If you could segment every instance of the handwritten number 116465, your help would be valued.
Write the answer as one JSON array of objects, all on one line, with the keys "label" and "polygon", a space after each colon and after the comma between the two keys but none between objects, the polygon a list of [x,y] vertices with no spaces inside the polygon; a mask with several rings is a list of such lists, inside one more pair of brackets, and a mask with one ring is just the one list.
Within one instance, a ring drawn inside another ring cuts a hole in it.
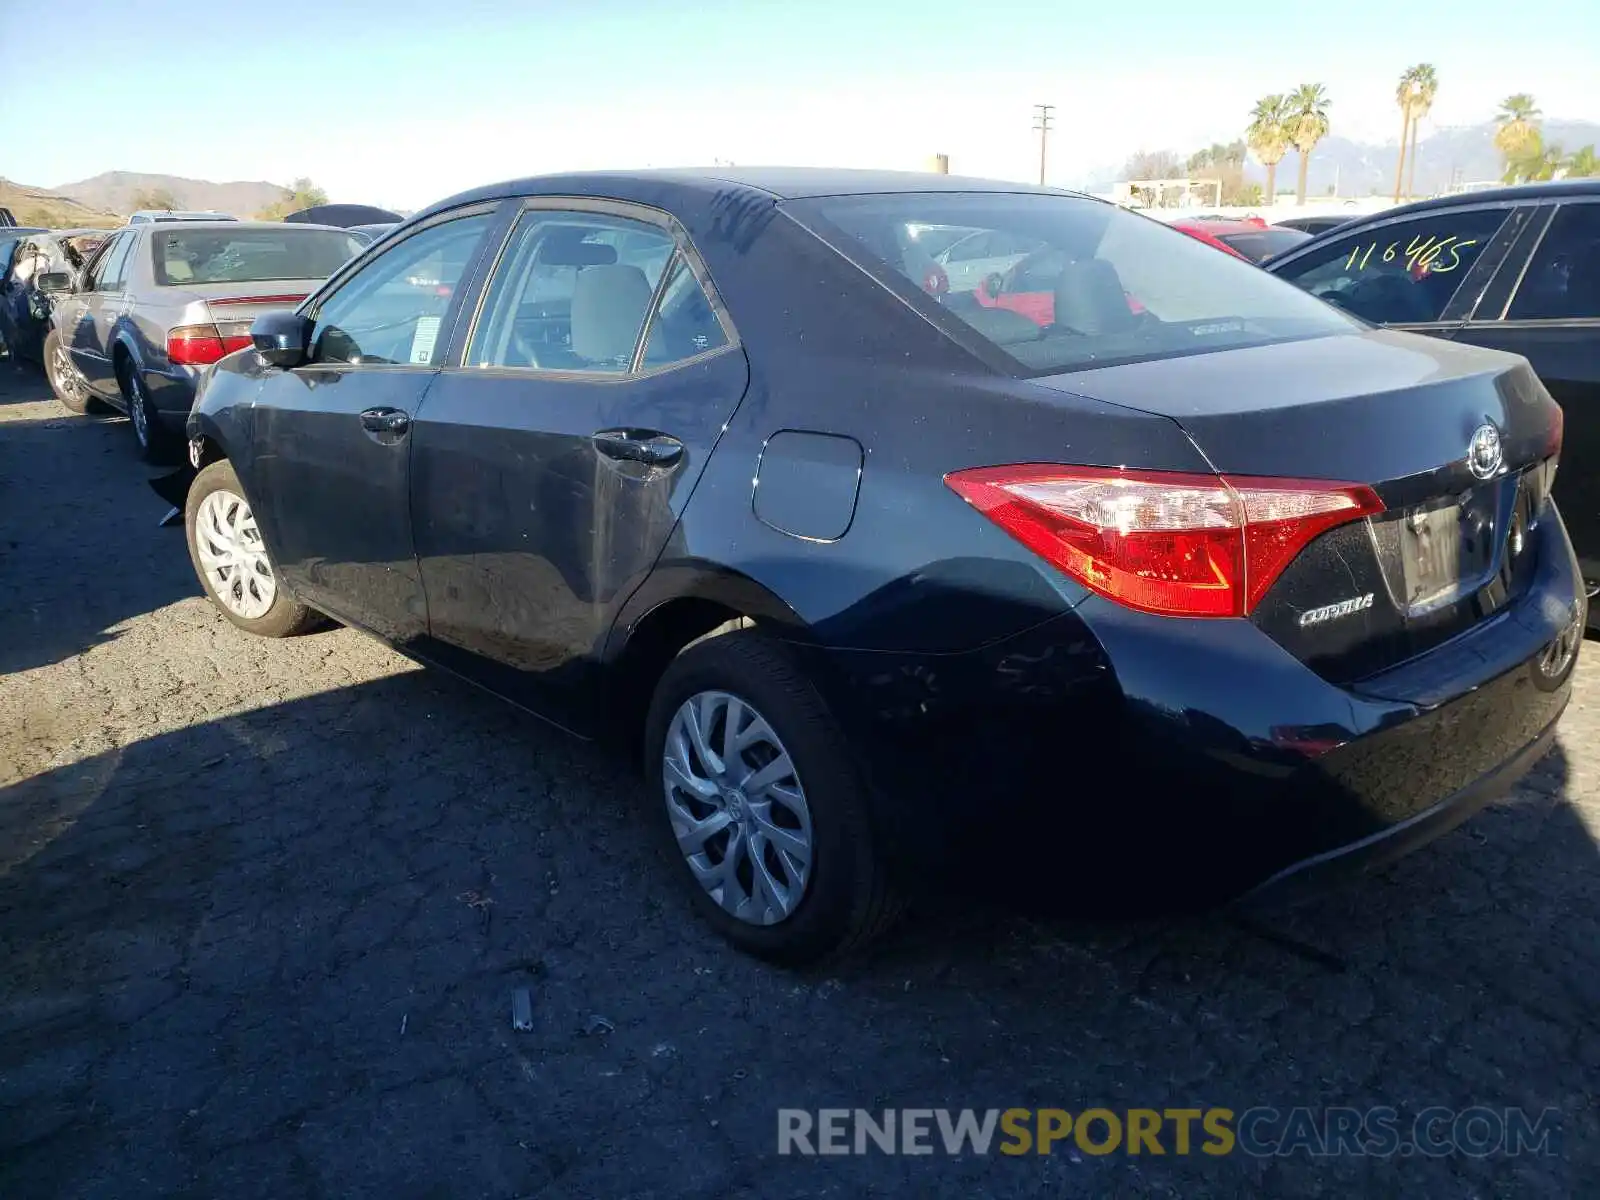
[{"label": "handwritten number 116465", "polygon": [[1414,273],[1447,273],[1461,266],[1461,251],[1478,243],[1476,239],[1462,240],[1455,236],[1440,238],[1431,235],[1424,237],[1419,235],[1410,239],[1402,251],[1400,241],[1391,242],[1379,255],[1377,242],[1353,248],[1346,262],[1346,270],[1366,270],[1369,264],[1378,265],[1404,260],[1406,269]]}]

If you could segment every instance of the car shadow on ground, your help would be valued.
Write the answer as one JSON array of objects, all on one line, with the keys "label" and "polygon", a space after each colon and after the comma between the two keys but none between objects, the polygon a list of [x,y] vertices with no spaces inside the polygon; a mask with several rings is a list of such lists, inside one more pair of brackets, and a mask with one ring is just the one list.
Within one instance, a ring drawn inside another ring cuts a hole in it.
[{"label": "car shadow on ground", "polygon": [[[943,1195],[1355,1193],[1574,1191],[1595,1165],[1595,1012],[1600,1010],[1600,882],[1592,837],[1569,800],[1568,753],[1559,745],[1509,801],[1376,877],[1272,915],[1084,923],[956,901],[924,907],[878,954],[822,973],[790,974],[735,956],[688,916],[647,823],[656,816],[621,765],[436,672],[409,672],[196,724],[40,773],[0,791],[0,1168],[0,1195],[147,1194],[520,1195],[530,1193],[772,1196],[904,1190]],[[1557,1155],[1404,1161],[1058,1155],[1049,1159],[774,1158],[777,1108],[1097,1106],[1487,1105],[1562,1113]],[[522,986],[533,996],[533,1028],[511,1030],[511,993]]]},{"label": "car shadow on ground", "polygon": [[136,463],[134,438],[124,417],[102,415],[72,416],[55,403],[41,375],[33,368],[0,362],[0,675],[53,664],[115,637],[125,621],[200,592],[179,530],[153,530],[168,508],[142,481],[143,470]]}]

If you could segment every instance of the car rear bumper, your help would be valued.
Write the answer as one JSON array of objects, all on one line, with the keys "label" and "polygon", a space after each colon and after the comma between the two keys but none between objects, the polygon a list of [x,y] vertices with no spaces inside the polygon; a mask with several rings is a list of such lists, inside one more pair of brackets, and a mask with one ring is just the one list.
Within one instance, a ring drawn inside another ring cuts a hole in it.
[{"label": "car rear bumper", "polygon": [[1543,653],[1584,611],[1575,560],[1560,528],[1530,593],[1463,636],[1381,676],[1342,688],[1321,678],[1246,621],[1168,621],[1091,598],[1074,611],[970,654],[921,656],[847,651],[815,651],[832,703],[845,718],[880,798],[883,833],[920,876],[947,879],[976,876],[1050,898],[1113,902],[1120,910],[1206,905],[1231,900],[1273,881],[1320,874],[1396,856],[1440,834],[1507,789],[1547,747],[1570,695],[1572,660],[1551,676],[1542,673]]},{"label": "car rear bumper", "polygon": [[1283,868],[1238,899],[1242,905],[1260,898],[1279,900],[1379,868],[1453,830],[1485,806],[1508,793],[1522,777],[1552,749],[1559,717],[1514,755],[1474,781],[1427,808],[1356,841],[1319,853]]}]

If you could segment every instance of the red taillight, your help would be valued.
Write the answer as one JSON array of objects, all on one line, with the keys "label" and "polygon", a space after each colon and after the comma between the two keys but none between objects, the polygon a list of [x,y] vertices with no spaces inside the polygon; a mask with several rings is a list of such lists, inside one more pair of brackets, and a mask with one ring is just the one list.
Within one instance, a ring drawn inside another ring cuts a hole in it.
[{"label": "red taillight", "polygon": [[1248,614],[1295,555],[1317,536],[1334,526],[1383,511],[1383,504],[1370,487],[1345,483],[1030,464],[959,471],[946,476],[946,483],[974,507],[1052,565],[1101,595],[1133,608],[1163,615],[1234,618]]},{"label": "red taillight", "polygon": [[225,355],[252,345],[252,340],[247,330],[238,332],[238,323],[230,322],[221,327],[213,324],[201,324],[176,327],[167,334],[167,350],[169,361],[179,365],[201,366],[217,362]]}]

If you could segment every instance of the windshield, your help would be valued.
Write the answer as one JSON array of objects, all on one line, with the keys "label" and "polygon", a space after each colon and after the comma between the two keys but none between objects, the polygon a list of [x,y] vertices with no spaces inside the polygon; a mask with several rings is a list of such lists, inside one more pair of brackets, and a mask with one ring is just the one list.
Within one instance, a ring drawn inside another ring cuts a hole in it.
[{"label": "windshield", "polygon": [[183,228],[176,225],[162,228],[150,238],[157,284],[169,286],[296,279],[324,279],[362,248],[362,242],[341,230],[284,226],[280,228],[228,230]]},{"label": "windshield", "polygon": [[1310,234],[1286,228],[1256,231],[1241,233],[1216,235],[1220,241],[1252,261],[1258,263],[1310,240]]},{"label": "windshield", "polygon": [[[1250,264],[1149,219],[1085,197],[1032,194],[912,192],[790,201],[784,208],[893,286],[912,285],[931,316],[957,337],[975,334],[987,345],[1004,353],[1026,374],[1040,374],[1349,332],[1359,324]],[[961,229],[964,237],[929,254],[925,240],[927,229]]]}]

